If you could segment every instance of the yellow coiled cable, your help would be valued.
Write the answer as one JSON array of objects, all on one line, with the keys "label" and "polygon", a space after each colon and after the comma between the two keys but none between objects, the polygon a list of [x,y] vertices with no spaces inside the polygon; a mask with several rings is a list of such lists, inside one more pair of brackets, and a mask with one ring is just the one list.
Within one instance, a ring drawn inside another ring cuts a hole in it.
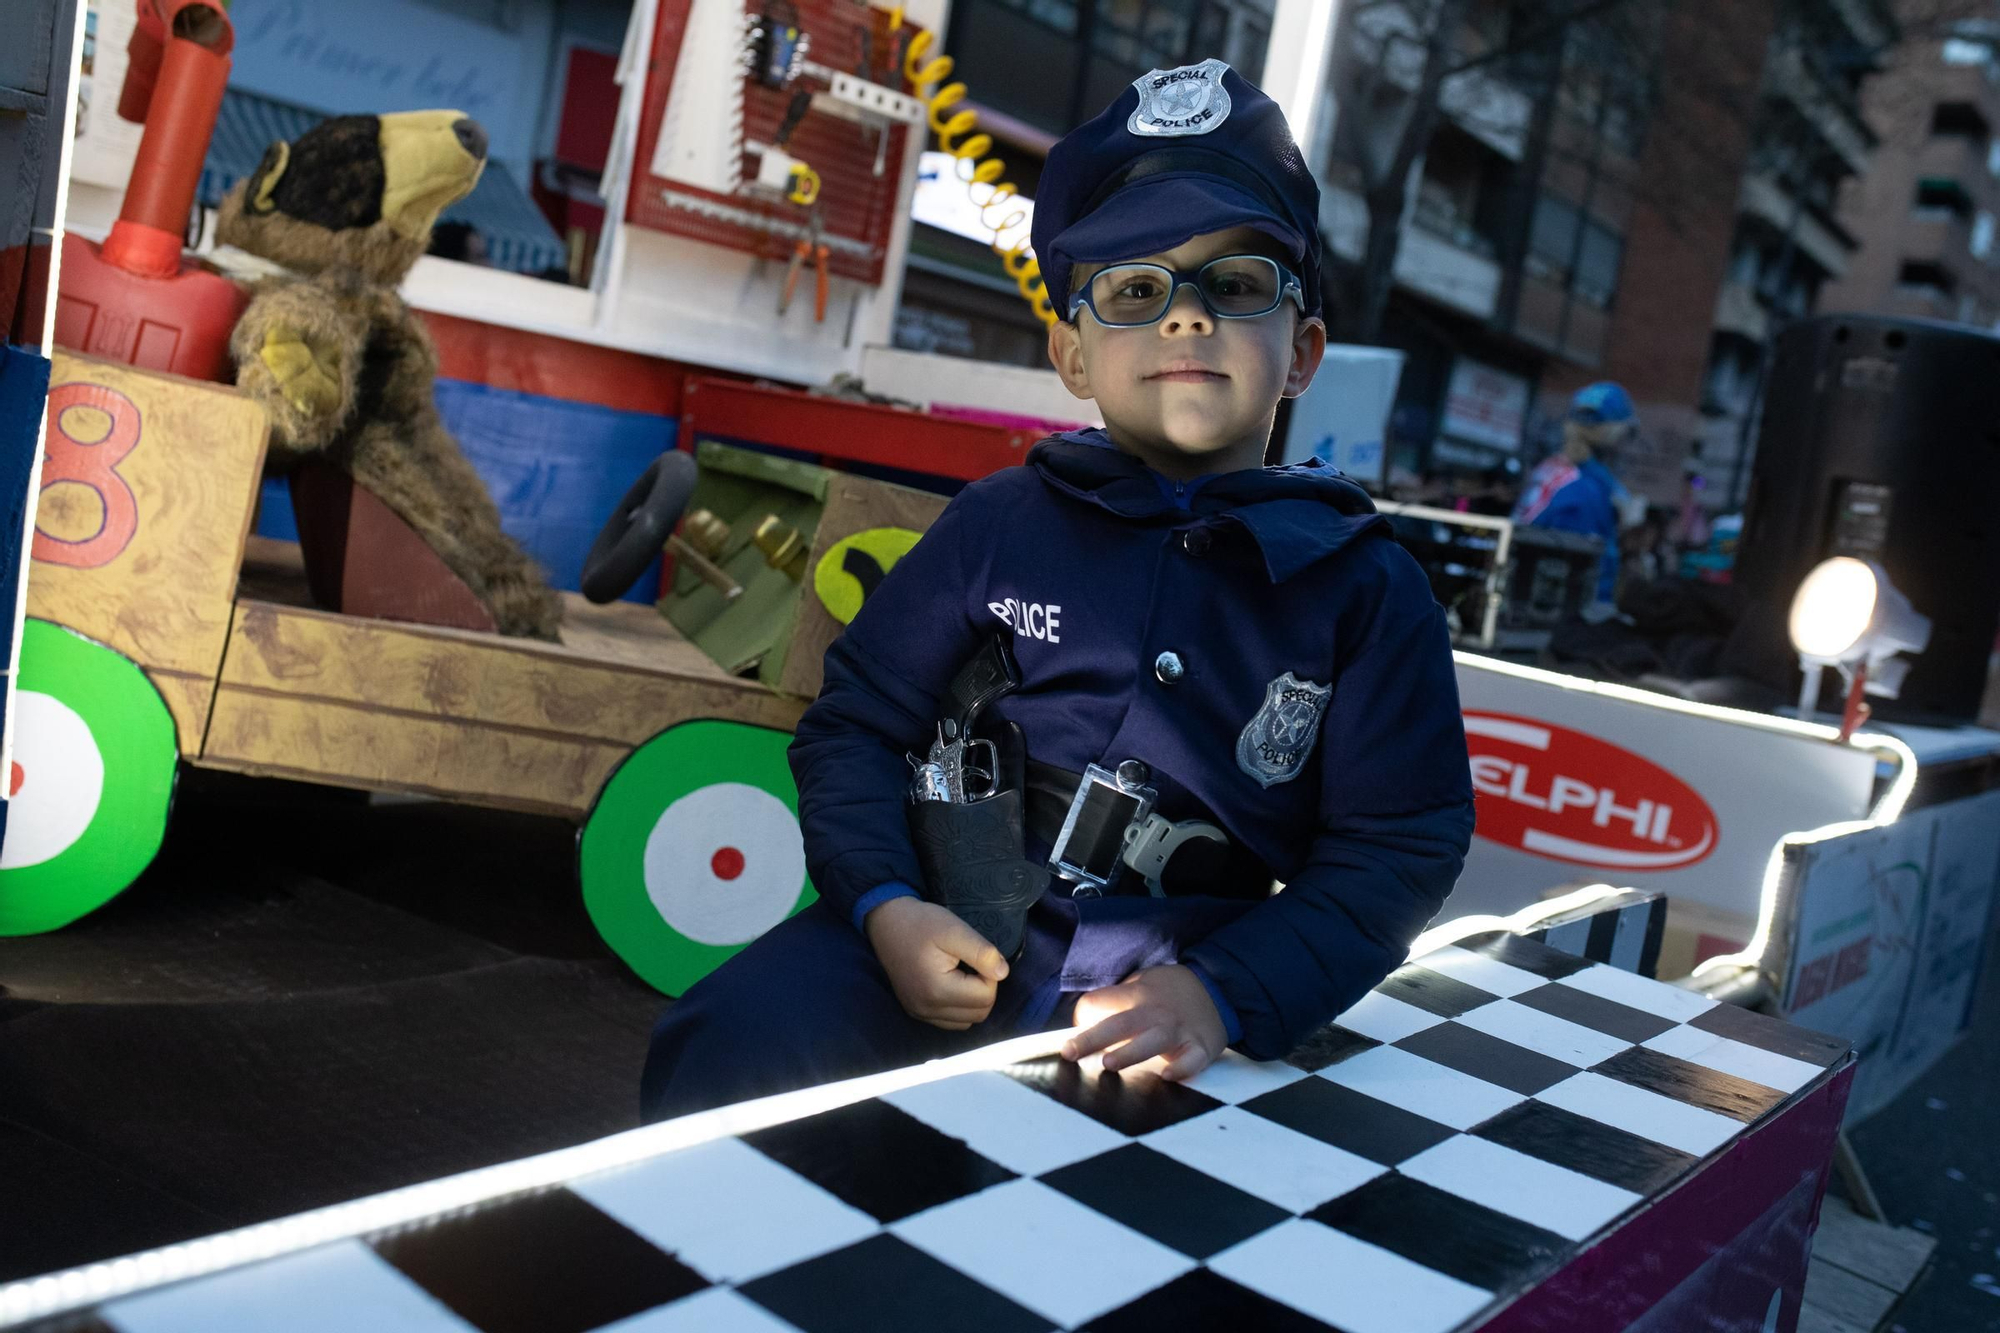
[{"label": "yellow coiled cable", "polygon": [[[1018,207],[996,224],[990,213],[1019,194],[1016,185],[1000,179],[1006,165],[997,158],[986,156],[994,145],[990,135],[976,131],[978,114],[967,107],[946,115],[967,96],[964,82],[947,82],[954,67],[953,58],[943,54],[924,60],[935,38],[928,30],[914,33],[904,56],[903,73],[919,99],[926,104],[929,126],[938,137],[940,148],[970,171],[960,176],[979,210],[981,223],[995,234],[990,248],[1000,257],[1004,269],[1042,323],[1053,326],[1059,319],[1047,296],[1039,264],[1026,237],[1011,245],[1002,245],[1001,234],[1019,228],[1029,215]],[[892,11],[891,30],[902,26],[902,9]]]}]

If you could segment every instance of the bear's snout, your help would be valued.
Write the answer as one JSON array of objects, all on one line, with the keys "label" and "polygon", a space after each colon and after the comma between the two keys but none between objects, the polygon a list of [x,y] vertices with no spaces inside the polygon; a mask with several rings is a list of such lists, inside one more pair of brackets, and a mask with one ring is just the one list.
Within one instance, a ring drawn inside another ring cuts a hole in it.
[{"label": "bear's snout", "polygon": [[474,159],[483,160],[487,155],[489,143],[487,133],[478,122],[470,118],[460,118],[452,126],[453,132],[459,142]]}]

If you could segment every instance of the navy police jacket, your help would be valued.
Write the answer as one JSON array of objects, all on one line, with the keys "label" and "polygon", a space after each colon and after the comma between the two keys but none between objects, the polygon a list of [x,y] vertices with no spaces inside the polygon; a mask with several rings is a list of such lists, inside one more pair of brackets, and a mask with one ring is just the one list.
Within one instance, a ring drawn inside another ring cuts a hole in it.
[{"label": "navy police jacket", "polygon": [[[1026,461],[968,486],[885,578],[826,656],[824,690],[801,720],[791,752],[810,876],[829,905],[852,917],[922,881],[905,822],[911,755],[929,749],[947,683],[990,634],[1011,632],[1023,684],[991,711],[1022,726],[1031,758],[1072,770],[1134,758],[1150,765],[1163,816],[1212,820],[1266,863],[1286,887],[1180,954],[1216,995],[1237,1046],[1255,1058],[1276,1058],[1383,980],[1445,900],[1460,870],[1473,826],[1471,782],[1447,630],[1423,574],[1358,487],[1318,462],[1169,481],[1092,429],[1042,441]],[[1164,679],[1155,662],[1170,651],[1184,667],[1179,679]]]}]

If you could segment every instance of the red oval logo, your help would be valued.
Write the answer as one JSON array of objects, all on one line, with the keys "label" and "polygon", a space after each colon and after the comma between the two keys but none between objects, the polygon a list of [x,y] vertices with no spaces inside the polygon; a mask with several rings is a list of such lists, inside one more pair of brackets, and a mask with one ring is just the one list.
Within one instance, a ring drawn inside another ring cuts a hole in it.
[{"label": "red oval logo", "polygon": [[1718,842],[1715,814],[1694,789],[1669,771],[1636,754],[1592,736],[1535,719],[1491,712],[1466,711],[1464,716],[1477,809],[1476,834],[1502,845],[1554,860],[1609,870],[1671,870],[1690,866],[1709,856]]}]

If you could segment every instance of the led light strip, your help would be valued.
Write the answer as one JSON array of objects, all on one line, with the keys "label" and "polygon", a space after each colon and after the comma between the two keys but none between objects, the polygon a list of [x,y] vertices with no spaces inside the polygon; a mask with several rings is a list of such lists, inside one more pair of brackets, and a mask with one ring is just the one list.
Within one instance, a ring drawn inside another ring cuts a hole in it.
[{"label": "led light strip", "polygon": [[0,1286],[0,1326],[51,1316],[111,1301],[149,1287],[205,1276],[222,1270],[475,1208],[507,1196],[546,1189],[578,1178],[629,1165],[701,1143],[742,1134],[935,1081],[1056,1054],[1076,1028],[1024,1036],[924,1064],[712,1109],[573,1146],[182,1243]]},{"label": "led light strip", "polygon": [[1484,914],[1461,917],[1426,930],[1411,945],[1405,962],[1412,962],[1429,953],[1473,936],[1495,932],[1530,933],[1545,922],[1572,910],[1590,906],[1626,891],[1607,882],[1582,887],[1554,898],[1537,902],[1506,916]]},{"label": "led light strip", "polygon": [[1891,825],[1900,815],[1916,784],[1919,764],[1911,747],[1895,737],[1863,732],[1852,739],[1854,745],[1897,760],[1901,767],[1875,808],[1865,819],[1839,822],[1811,830],[1786,835],[1777,842],[1768,859],[1760,888],[1758,924],[1749,943],[1738,953],[1721,955],[1705,960],[1692,971],[1691,980],[1745,967],[1765,973],[1774,992],[1782,982],[1766,965],[1777,917],[1787,849]]},{"label": "led light strip", "polygon": [[[1804,738],[1838,741],[1838,727],[1683,699],[1674,696],[1615,683],[1595,681],[1456,650],[1453,657],[1458,666],[1508,675],[1578,693],[1594,694],[1646,707],[1713,719]],[[1857,736],[1852,743],[1861,748],[1882,749],[1882,738]],[[1907,751],[1899,742],[1891,740],[1889,746]]]}]

